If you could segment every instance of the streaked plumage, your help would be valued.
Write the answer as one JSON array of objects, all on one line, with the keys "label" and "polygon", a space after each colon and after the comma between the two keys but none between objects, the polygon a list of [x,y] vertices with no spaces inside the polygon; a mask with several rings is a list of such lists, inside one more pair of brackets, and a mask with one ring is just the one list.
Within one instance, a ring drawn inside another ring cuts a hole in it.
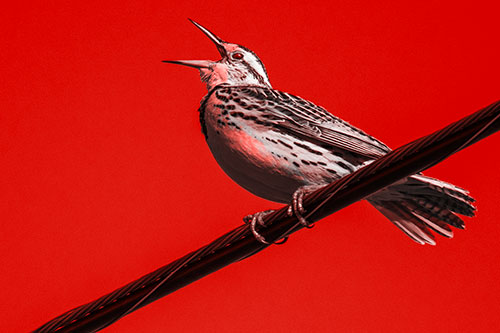
[{"label": "streaked plumage", "polygon": [[[211,151],[222,169],[237,183],[255,195],[277,202],[290,203],[294,191],[304,186],[327,184],[348,174],[391,151],[386,145],[359,129],[334,116],[321,107],[301,98],[272,88],[263,64],[253,52],[239,45],[225,42],[198,24],[193,22],[199,28],[215,43],[222,57],[221,61],[167,61],[174,63],[191,66],[199,69],[202,80],[207,83],[208,94],[203,98],[199,111],[202,129]],[[409,177],[378,192],[367,199],[373,205],[411,238],[421,244],[435,244],[433,236],[429,229],[447,237],[453,237],[449,225],[462,229],[465,223],[454,213],[469,216],[474,216],[473,200],[466,191],[453,185],[420,174]]]}]

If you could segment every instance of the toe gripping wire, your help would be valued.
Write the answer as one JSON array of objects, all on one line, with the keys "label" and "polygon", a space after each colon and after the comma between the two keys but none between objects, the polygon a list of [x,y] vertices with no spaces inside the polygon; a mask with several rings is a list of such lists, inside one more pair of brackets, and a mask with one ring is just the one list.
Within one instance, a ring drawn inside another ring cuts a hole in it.
[{"label": "toe gripping wire", "polygon": [[268,245],[274,244],[275,245],[281,245],[287,242],[289,236],[284,235],[276,240],[269,243],[257,230],[257,225],[264,227],[267,225],[263,218],[275,212],[275,210],[267,210],[265,211],[258,212],[252,215],[247,216],[243,219],[245,223],[249,224],[249,228],[256,240],[263,244]]},{"label": "toe gripping wire", "polygon": [[264,220],[265,217],[275,212],[275,210],[268,210],[249,215],[244,218],[245,223],[249,224],[250,229],[256,240],[264,244],[269,245],[273,244],[276,245],[283,245],[288,239],[288,234],[294,229],[301,225],[306,228],[310,229],[314,227],[314,223],[309,223],[307,219],[304,215],[306,211],[303,205],[304,196],[308,193],[312,192],[325,186],[326,185],[308,185],[298,188],[293,194],[291,203],[287,209],[287,215],[290,217],[295,216],[298,221],[296,224],[285,233],[278,237],[276,241],[269,242],[256,230],[258,225],[265,228],[266,224]]}]

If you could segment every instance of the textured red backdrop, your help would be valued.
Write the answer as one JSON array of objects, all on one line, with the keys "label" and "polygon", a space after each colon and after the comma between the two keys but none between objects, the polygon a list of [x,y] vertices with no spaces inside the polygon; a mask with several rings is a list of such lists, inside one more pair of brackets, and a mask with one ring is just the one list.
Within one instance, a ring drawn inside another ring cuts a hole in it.
[{"label": "textured red backdrop", "polygon": [[[3,331],[27,331],[71,308],[94,299],[202,245],[241,223],[243,215],[278,206],[245,192],[224,175],[209,153],[199,128],[197,106],[205,91],[195,70],[161,63],[162,59],[217,59],[217,50],[186,18],[198,20],[223,38],[253,48],[266,64],[273,87],[307,98],[396,147],[458,119],[500,98],[498,1],[399,3],[356,1],[310,3],[255,1],[158,1],[145,4],[141,1],[23,2],[0,12],[2,31],[0,97],[0,215],[1,297],[0,325]],[[467,231],[457,231],[453,240],[439,238],[437,247],[416,245],[365,202],[357,203],[326,219],[311,230],[295,234],[285,246],[277,246],[218,272],[124,318],[106,331],[112,332],[209,331],[407,331],[499,331],[500,226],[498,221],[500,133],[462,152],[426,172],[469,189],[478,202],[478,217],[467,220]]]}]

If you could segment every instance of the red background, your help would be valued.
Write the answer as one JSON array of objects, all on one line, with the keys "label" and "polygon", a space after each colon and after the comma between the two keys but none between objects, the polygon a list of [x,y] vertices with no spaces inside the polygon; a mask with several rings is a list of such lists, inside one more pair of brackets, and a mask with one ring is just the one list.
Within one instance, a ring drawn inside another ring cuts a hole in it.
[{"label": "red background", "polygon": [[[27,331],[75,306],[86,303],[205,244],[239,224],[243,215],[278,206],[245,192],[223,174],[209,152],[199,129],[197,106],[205,91],[195,70],[160,63],[161,59],[217,59],[217,49],[185,18],[192,17],[228,41],[240,43],[256,51],[266,65],[273,87],[308,98],[395,147],[440,128],[500,98],[498,1],[384,3],[360,1],[314,3],[255,1],[183,1],[131,2],[83,1],[69,4],[62,1],[25,2],[2,10],[0,142],[1,295],[0,324],[4,331]],[[124,318],[106,331],[112,332],[163,331],[383,331],[499,331],[500,225],[498,221],[500,133],[459,153],[425,173],[467,188],[478,201],[478,217],[467,220],[467,231],[457,231],[452,241],[439,237],[437,247],[416,245],[365,202],[357,203],[317,224],[315,229],[294,234],[285,246],[275,247],[218,272]]]}]

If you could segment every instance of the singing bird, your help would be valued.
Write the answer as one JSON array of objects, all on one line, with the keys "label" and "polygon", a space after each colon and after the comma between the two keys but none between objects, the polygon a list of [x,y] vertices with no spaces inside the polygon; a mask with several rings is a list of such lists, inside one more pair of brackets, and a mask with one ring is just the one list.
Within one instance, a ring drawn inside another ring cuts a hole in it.
[{"label": "singing bird", "polygon": [[[385,144],[311,102],[300,97],[274,89],[271,85],[264,65],[253,51],[240,45],[226,42],[199,24],[191,20],[215,45],[221,57],[219,61],[199,60],[165,60],[164,62],[192,67],[199,70],[202,81],[206,83],[208,92],[200,104],[199,113],[202,131],[215,159],[228,176],[245,189],[262,198],[281,203],[288,203],[301,222],[307,225],[307,221],[301,216],[304,212],[301,201],[304,193],[339,179],[391,151]],[[430,230],[450,238],[454,235],[449,225],[463,230],[465,224],[457,215],[474,216],[475,208],[472,204],[474,200],[466,190],[445,182],[419,174],[415,174],[381,190],[365,199],[417,243],[435,245],[435,239]],[[255,231],[255,222],[262,222],[262,217],[266,212],[253,214],[252,231],[261,242],[268,242]]]}]

